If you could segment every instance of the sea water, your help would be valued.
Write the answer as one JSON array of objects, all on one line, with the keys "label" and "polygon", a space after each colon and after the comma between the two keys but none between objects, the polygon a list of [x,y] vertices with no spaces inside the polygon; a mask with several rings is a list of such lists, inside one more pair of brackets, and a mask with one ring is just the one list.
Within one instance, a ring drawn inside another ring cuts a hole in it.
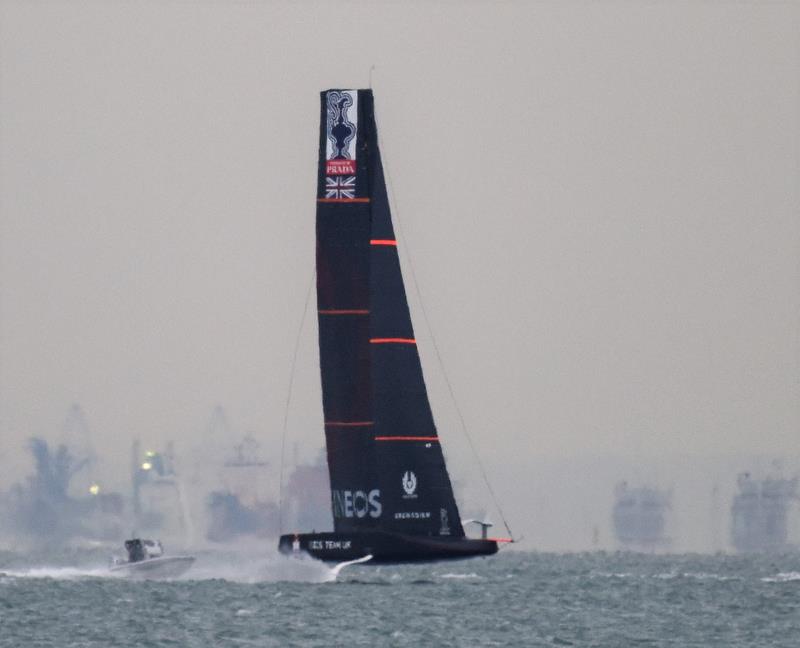
[{"label": "sea water", "polygon": [[178,581],[133,581],[108,574],[104,556],[95,551],[55,555],[0,553],[0,647],[72,647],[179,646],[183,647],[300,646],[416,646],[741,647],[800,647],[800,554],[765,556],[648,555],[625,553],[558,554],[506,551],[495,557],[457,562],[399,566],[351,566],[337,573],[317,561],[283,559],[265,547],[263,554],[200,552],[194,568]]}]

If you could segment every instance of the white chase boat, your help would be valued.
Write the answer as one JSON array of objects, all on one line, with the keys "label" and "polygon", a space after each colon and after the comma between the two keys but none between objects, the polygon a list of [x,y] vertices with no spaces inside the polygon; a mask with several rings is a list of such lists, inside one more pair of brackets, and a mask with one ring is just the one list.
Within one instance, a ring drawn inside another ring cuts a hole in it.
[{"label": "white chase boat", "polygon": [[151,579],[164,579],[175,578],[183,574],[191,567],[195,560],[194,556],[164,556],[163,546],[160,541],[136,538],[125,541],[125,548],[128,554],[127,561],[114,557],[110,570],[115,573],[136,578]]}]

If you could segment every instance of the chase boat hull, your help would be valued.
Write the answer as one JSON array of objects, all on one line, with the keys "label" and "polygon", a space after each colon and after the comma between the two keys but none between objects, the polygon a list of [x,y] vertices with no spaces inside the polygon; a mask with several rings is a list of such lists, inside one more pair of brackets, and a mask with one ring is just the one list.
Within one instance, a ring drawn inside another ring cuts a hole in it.
[{"label": "chase boat hull", "polygon": [[193,556],[173,556],[169,557],[154,557],[135,562],[127,562],[111,567],[111,572],[133,578],[146,579],[165,579],[176,578],[182,575],[191,567],[195,560]]}]

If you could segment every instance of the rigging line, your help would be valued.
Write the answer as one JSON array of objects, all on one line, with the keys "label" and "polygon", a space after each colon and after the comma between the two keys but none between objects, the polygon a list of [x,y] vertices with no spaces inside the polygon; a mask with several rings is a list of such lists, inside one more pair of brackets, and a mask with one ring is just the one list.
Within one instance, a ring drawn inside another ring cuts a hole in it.
[{"label": "rigging line", "polygon": [[[513,538],[513,534],[506,519],[497,497],[492,487],[468,429],[450,381],[423,302],[421,292],[414,268],[410,253],[410,249],[402,227],[393,186],[388,167],[384,165],[384,172],[390,200],[405,256],[407,260],[412,280],[423,317],[426,329],[431,339],[433,348],[458,417],[462,431],[467,439],[485,484],[509,536]],[[376,117],[376,131],[381,132],[377,127],[377,114]]]},{"label": "rigging line", "polygon": [[300,344],[301,336],[308,310],[308,308],[316,274],[316,268],[311,272],[311,277],[306,294],[303,312],[301,319],[300,325],[297,332],[291,366],[286,400],[285,404],[281,442],[278,510],[279,514],[279,533],[283,534],[283,503],[282,499],[283,493],[285,448],[288,424],[288,418],[291,399],[298,352]]}]

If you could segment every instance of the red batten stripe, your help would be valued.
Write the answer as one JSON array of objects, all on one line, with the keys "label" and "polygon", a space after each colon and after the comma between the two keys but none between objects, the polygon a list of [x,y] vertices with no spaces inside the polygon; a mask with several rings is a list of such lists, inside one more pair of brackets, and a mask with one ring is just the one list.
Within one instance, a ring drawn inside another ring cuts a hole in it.
[{"label": "red batten stripe", "polygon": [[371,198],[318,198],[316,202],[323,203],[369,203]]},{"label": "red batten stripe", "polygon": [[370,341],[371,344],[416,344],[416,340],[412,338],[371,338]]},{"label": "red batten stripe", "polygon": [[370,244],[374,246],[397,246],[397,240],[381,239],[370,239]]},{"label": "red batten stripe", "polygon": [[326,309],[322,310],[318,310],[318,313],[324,315],[366,315],[370,313],[370,311],[366,309]]},{"label": "red batten stripe", "polygon": [[511,538],[504,538],[490,537],[485,539],[499,543],[512,543],[515,541]]},{"label": "red batten stripe", "polygon": [[375,437],[375,441],[418,441],[437,442],[439,441],[438,436],[378,436],[380,437]]},{"label": "red batten stripe", "polygon": [[373,421],[354,421],[350,422],[340,421],[326,421],[324,426],[337,427],[366,427],[375,425]]}]

